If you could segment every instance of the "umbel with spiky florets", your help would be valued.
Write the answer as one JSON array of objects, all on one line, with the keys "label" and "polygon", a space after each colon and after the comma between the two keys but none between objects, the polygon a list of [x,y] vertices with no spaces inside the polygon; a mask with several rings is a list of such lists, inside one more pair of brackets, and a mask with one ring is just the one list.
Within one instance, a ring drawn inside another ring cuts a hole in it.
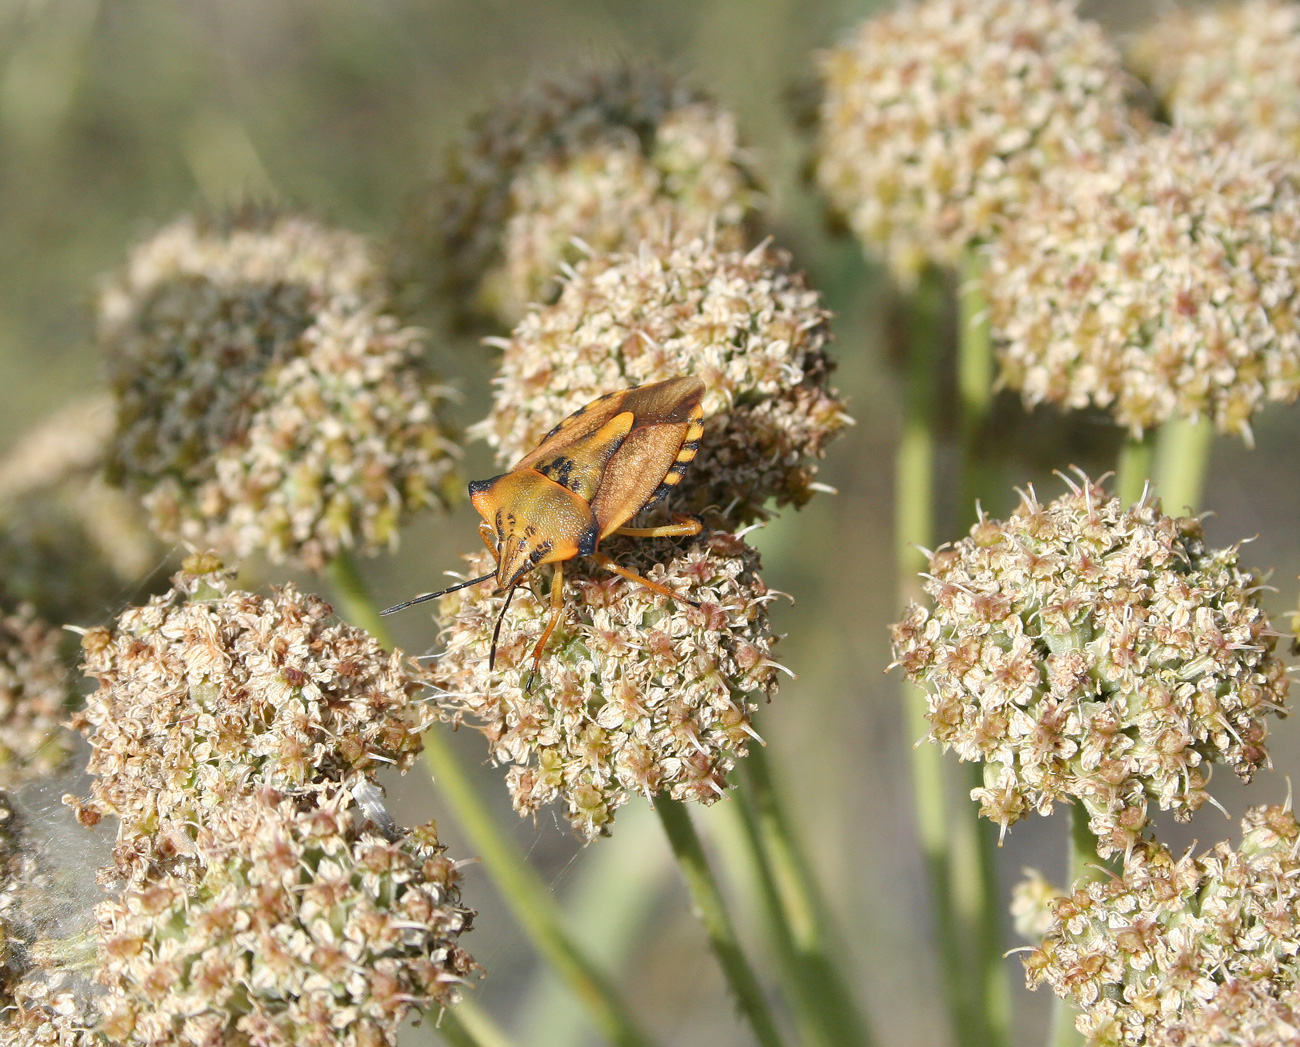
[{"label": "umbel with spiky florets", "polygon": [[[694,539],[687,546],[661,539],[611,539],[602,546],[617,562],[701,605],[696,610],[611,574],[587,558],[565,564],[565,609],[528,691],[532,648],[550,616],[548,601],[528,593],[513,603],[503,627],[494,673],[486,656],[503,597],[480,585],[444,597],[438,609],[446,651],[431,668],[436,683],[445,690],[439,704],[445,718],[469,723],[486,735],[494,760],[509,767],[507,781],[516,808],[523,814],[560,799],[576,832],[588,838],[610,830],[615,810],[635,794],[711,803],[722,795],[727,772],[755,736],[749,720],[757,699],[770,699],[777,683],[767,605],[774,596],[758,577],[758,555],[738,537],[718,534]],[[471,574],[490,569],[490,558],[481,554],[470,559]]]},{"label": "umbel with spiky florets", "polygon": [[623,66],[610,70],[590,70],[540,81],[508,103],[481,116],[451,151],[444,174],[423,205],[410,249],[433,268],[433,279],[452,309],[462,314],[476,308],[513,325],[531,302],[553,300],[562,268],[590,252],[602,254],[672,232],[693,237],[711,231],[730,247],[744,247],[744,227],[759,203],[755,181],[739,142],[735,117],[711,99],[654,69]]},{"label": "umbel with spiky florets", "polygon": [[1267,760],[1265,715],[1282,712],[1290,680],[1274,651],[1276,637],[1257,599],[1258,580],[1240,567],[1237,549],[1207,549],[1199,519],[1168,517],[1151,496],[1127,508],[1085,478],[1059,499],[1042,505],[1030,489],[1008,521],[981,518],[966,538],[931,555],[925,586],[933,605],[913,605],[893,629],[895,662],[925,691],[932,738],[965,760],[982,761],[984,785],[972,792],[983,813],[1005,829],[1034,808],[1047,814],[1058,800],[1084,803],[1101,855],[1128,851],[1148,824],[1149,802],[1186,819],[1207,800],[1208,763],[1227,764],[1245,781]]},{"label": "umbel with spiky florets", "polygon": [[1286,0],[1247,0],[1199,8],[1173,6],[1136,39],[1130,51],[1130,62],[1150,86],[1175,126],[1248,150],[1261,159],[1291,162],[1300,152],[1300,44],[1300,7]]},{"label": "umbel with spiky florets", "polygon": [[1202,855],[1176,858],[1164,846],[1144,841],[1125,864],[1122,875],[1085,882],[1051,904],[1053,921],[1039,948],[1024,957],[1030,987],[1045,983],[1082,1009],[1075,1024],[1091,1047],[1224,1047],[1247,1044],[1253,1047],[1284,1047],[1300,1040],[1300,827],[1289,807],[1252,807],[1243,820],[1243,841],[1237,850],[1224,841]]},{"label": "umbel with spiky florets", "polygon": [[399,651],[387,652],[366,632],[334,621],[330,605],[287,584],[266,597],[230,589],[230,575],[211,554],[189,557],[169,593],[122,613],[114,629],[95,628],[83,636],[84,672],[100,682],[76,721],[91,743],[92,798],[81,810],[83,821],[107,814],[118,816],[120,844],[145,847],[153,834],[191,836],[193,827],[249,788],[263,785],[302,792],[362,784],[383,764],[407,769],[419,751],[427,716],[416,697],[427,682]]},{"label": "umbel with spiky florets", "polygon": [[446,393],[422,371],[420,335],[390,313],[386,275],[365,239],[298,217],[245,210],[217,219],[182,218],[136,248],[99,298],[100,335],[118,405],[118,429],[112,465],[117,476],[140,490],[158,533],[247,555],[255,550],[317,570],[342,550],[376,551],[394,544],[402,517],[441,499],[451,478],[456,448],[434,412]]},{"label": "umbel with spiky florets", "polygon": [[76,693],[59,653],[61,631],[35,618],[30,608],[20,608],[16,613],[0,616],[0,788],[11,789],[61,769],[71,755],[74,737],[62,726]]},{"label": "umbel with spiky florets", "polygon": [[764,244],[748,252],[727,250],[708,238],[646,243],[627,253],[592,258],[576,267],[555,304],[531,311],[502,344],[505,349],[490,416],[475,428],[496,449],[499,462],[507,467],[532,450],[556,422],[604,393],[685,375],[702,379],[705,434],[687,479],[664,503],[669,510],[698,514],[728,530],[764,514],[765,503],[803,505],[812,495],[817,457],[849,419],[830,382],[828,314],[799,274],[789,271],[787,255]]},{"label": "umbel with spiky florets", "polygon": [[994,235],[1016,216],[1043,175],[1078,152],[1102,151],[1119,143],[1129,127],[1120,59],[1096,24],[1078,18],[1074,3],[1063,0],[925,0],[906,4],[864,22],[841,46],[820,57],[822,88],[816,159],[816,182],[862,243],[883,254],[898,277],[909,279],[927,262],[952,265],[963,250]]},{"label": "umbel with spiky florets", "polygon": [[99,979],[109,988],[101,1030],[116,1042],[143,1047],[369,1047],[395,1043],[399,1026],[412,1010],[456,1002],[460,984],[478,967],[456,942],[474,916],[459,903],[457,866],[444,856],[433,825],[386,836],[364,826],[339,792],[305,808],[267,788],[211,809],[197,834],[192,854],[98,907]]},{"label": "umbel with spiky florets", "polygon": [[1295,243],[1300,242],[1300,184],[1285,167],[1258,163],[1245,151],[1178,133],[1142,139],[1094,163],[1081,163],[1057,172],[991,248],[986,277],[990,321],[1002,368],[1001,382],[1019,391],[1029,406],[1048,401],[1073,410],[1091,404],[1110,410],[1119,424],[1138,434],[1171,418],[1209,417],[1222,433],[1239,433],[1249,442],[1251,416],[1267,401],[1293,401],[1300,392],[1300,285],[1297,280]]}]

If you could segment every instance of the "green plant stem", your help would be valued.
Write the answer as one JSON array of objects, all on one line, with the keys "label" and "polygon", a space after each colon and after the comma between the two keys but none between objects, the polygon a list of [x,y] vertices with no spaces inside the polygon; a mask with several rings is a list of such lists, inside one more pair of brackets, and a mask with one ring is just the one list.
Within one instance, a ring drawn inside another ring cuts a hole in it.
[{"label": "green plant stem", "polygon": [[1154,441],[1151,434],[1147,433],[1140,439],[1127,437],[1121,447],[1119,454],[1115,482],[1117,493],[1124,505],[1131,505],[1140,499],[1151,476]]},{"label": "green plant stem", "polygon": [[778,798],[766,749],[753,745],[748,755],[739,762],[740,787],[737,791],[743,834],[759,877],[762,898],[785,982],[791,996],[803,1044],[830,1047],[867,1047],[871,1042],[869,1032],[831,955],[824,903],[818,895],[814,878]]},{"label": "green plant stem", "polygon": [[471,1000],[465,999],[453,1006],[444,1010],[438,1020],[437,1031],[444,1041],[454,1047],[513,1047],[512,1041],[498,1025],[480,1008]]},{"label": "green plant stem", "polygon": [[[1070,808],[1070,824],[1068,862],[1068,875],[1071,888],[1082,882],[1091,882],[1106,874],[1107,866],[1097,854],[1095,837],[1089,827],[1089,816],[1083,804],[1076,801]],[[1049,1047],[1079,1047],[1084,1039],[1073,1024],[1078,1010],[1068,1001],[1058,997],[1055,1002]]]},{"label": "green plant stem", "polygon": [[1213,424],[1207,419],[1203,418],[1194,422],[1183,419],[1172,419],[1162,425],[1156,441],[1153,473],[1157,492],[1160,496],[1166,512],[1176,515],[1186,512],[1196,513],[1199,509],[1214,435]]},{"label": "green plant stem", "polygon": [[[1011,992],[999,917],[1003,907],[997,876],[997,828],[981,817],[973,803],[965,803],[956,826],[951,877],[957,892],[959,931],[970,952],[975,986],[974,1004],[983,1025],[984,1044],[995,1047],[1009,1043],[1011,1035]],[[994,363],[980,256],[972,249],[963,254],[960,277],[957,376],[960,404],[961,513],[963,526],[975,521],[977,501],[988,486],[990,469],[980,456],[980,440],[992,401]],[[971,788],[982,786],[982,768],[975,764],[967,775]]]},{"label": "green plant stem", "polygon": [[743,953],[717,883],[705,857],[702,845],[684,805],[665,796],[655,800],[655,808],[694,901],[695,907],[738,1004],[762,1047],[782,1047],[783,1040],[754,971]]},{"label": "green plant stem", "polygon": [[[934,433],[937,423],[937,373],[943,339],[942,320],[945,292],[942,274],[932,268],[922,274],[910,304],[907,327],[902,431],[895,464],[895,541],[900,601],[907,602],[920,596],[917,574],[927,565],[922,548],[933,548]],[[912,785],[918,834],[929,879],[944,994],[954,1041],[963,1047],[984,1047],[984,1030],[972,1005],[970,972],[962,941],[955,891],[951,820],[948,808],[942,755],[939,747],[923,741],[911,748]],[[909,739],[925,739],[929,731],[924,693],[919,689],[905,684],[905,718]]]},{"label": "green plant stem", "polygon": [[[550,963],[587,1009],[598,1029],[610,1042],[628,1047],[649,1047],[650,1039],[641,1031],[612,984],[580,950],[564,928],[553,896],[509,835],[498,825],[488,806],[457,759],[443,731],[435,728],[424,734],[424,757],[439,791],[456,820],[482,858],[485,869],[539,954]],[[391,637],[351,557],[344,553],[331,562],[329,572],[347,620],[369,631],[384,647],[393,647]]]}]

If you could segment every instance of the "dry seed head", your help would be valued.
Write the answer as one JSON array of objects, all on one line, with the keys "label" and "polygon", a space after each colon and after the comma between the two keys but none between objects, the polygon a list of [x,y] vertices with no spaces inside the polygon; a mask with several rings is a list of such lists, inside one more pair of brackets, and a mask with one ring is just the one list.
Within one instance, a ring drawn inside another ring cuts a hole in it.
[{"label": "dry seed head", "polygon": [[[504,596],[494,595],[490,586],[474,586],[443,598],[438,611],[446,652],[432,668],[444,718],[468,723],[486,735],[494,759],[508,768],[507,781],[516,808],[523,815],[560,799],[576,832],[589,839],[610,830],[615,810],[636,794],[711,803],[722,795],[726,774],[755,738],[749,721],[757,699],[769,699],[777,688],[777,668],[767,606],[773,595],[758,577],[758,554],[733,535],[715,534],[682,544],[662,539],[611,539],[602,548],[622,565],[702,605],[695,610],[614,575],[587,558],[565,563],[565,607],[547,646],[531,693],[526,691],[533,648],[551,613],[543,579],[535,582],[535,592],[516,595],[502,628],[495,672],[489,671],[487,654]],[[468,571],[478,575],[492,567],[487,553],[470,558]]]},{"label": "dry seed head", "polygon": [[897,275],[907,280],[926,262],[951,265],[965,248],[993,237],[1007,220],[1015,218],[1044,174],[1076,153],[1105,150],[1121,140],[1128,124],[1120,59],[1095,23],[1078,18],[1074,3],[1061,0],[926,0],[907,4],[863,22],[840,46],[821,55],[822,95],[816,165],[817,184],[863,244],[883,254]]},{"label": "dry seed head", "polygon": [[384,273],[365,239],[300,218],[244,211],[215,222],[183,217],[138,247],[99,297],[100,335],[119,406],[114,471],[142,493],[158,533],[247,555],[255,550],[316,569],[345,548],[371,553],[393,545],[403,516],[441,499],[457,452],[435,412],[445,393],[422,371],[419,332],[403,326],[389,310]]},{"label": "dry seed head", "polygon": [[760,203],[754,180],[739,142],[735,117],[708,97],[655,70],[624,67],[612,70],[590,70],[539,82],[510,103],[481,116],[451,151],[444,176],[424,203],[415,227],[425,261],[445,298],[458,313],[485,312],[513,325],[530,302],[553,300],[562,268],[590,251],[601,255],[668,232],[699,236],[713,229],[730,247],[744,246],[744,225]]},{"label": "dry seed head", "polygon": [[1300,6],[1281,0],[1249,0],[1205,8],[1171,7],[1135,41],[1129,55],[1136,72],[1148,82],[1174,125],[1251,151],[1261,159],[1292,161],[1300,150],[1300,81],[1295,73],[1300,66]]},{"label": "dry seed head", "polygon": [[725,250],[707,239],[643,245],[635,251],[582,262],[553,305],[530,311],[506,342],[491,414],[475,428],[496,450],[499,463],[507,467],[532,450],[558,421],[602,394],[684,375],[703,379],[705,436],[682,484],[665,503],[671,510],[695,513],[709,511],[720,527],[734,526],[763,515],[764,503],[803,505],[811,496],[816,463],[830,440],[849,420],[830,382],[828,314],[800,275],[790,271],[786,254],[764,245],[747,252]]},{"label": "dry seed head", "polygon": [[1024,957],[1030,987],[1046,983],[1081,1009],[1075,1024],[1090,1045],[1206,1047],[1248,1044],[1268,1047],[1295,1044],[1300,1032],[1300,828],[1288,807],[1260,806],[1247,811],[1240,850],[1222,842],[1202,855],[1177,858],[1161,845],[1144,841],[1126,863],[1122,874],[1081,885],[1053,904],[1053,925],[1039,948]]},{"label": "dry seed head", "polygon": [[119,840],[134,845],[137,837],[191,831],[235,796],[259,784],[307,792],[333,785],[358,786],[382,764],[408,768],[418,752],[425,715],[415,699],[425,681],[398,650],[388,654],[367,632],[334,621],[330,605],[287,584],[267,597],[233,590],[219,560],[209,555],[189,557],[168,593],[121,614],[114,629],[94,628],[83,637],[84,672],[100,681],[77,722],[91,743],[92,798],[82,810],[83,820],[109,813],[120,818]]},{"label": "dry seed head", "polygon": [[930,737],[966,760],[982,761],[984,785],[971,793],[985,815],[1005,828],[1034,809],[1047,814],[1057,801],[1084,803],[1101,854],[1125,853],[1142,835],[1151,802],[1185,820],[1208,799],[1209,763],[1225,764],[1246,782],[1267,759],[1265,715],[1282,712],[1290,680],[1274,651],[1276,637],[1258,601],[1258,580],[1240,567],[1238,549],[1207,549],[1198,519],[1166,517],[1153,497],[1127,508],[1086,479],[1060,498],[1041,505],[1031,488],[1008,521],[982,519],[962,541],[933,553],[924,585],[932,604],[912,606],[893,630],[895,659],[927,695]]},{"label": "dry seed head", "polygon": [[459,985],[478,969],[456,940],[471,924],[473,913],[460,904],[456,864],[445,857],[432,824],[388,837],[364,827],[338,794],[306,809],[270,790],[261,790],[211,809],[194,841],[194,854],[98,906],[99,978],[108,988],[101,1030],[117,1043],[155,1047],[375,1047],[395,1044],[399,1026],[411,1011],[456,1002]]},{"label": "dry seed head", "polygon": [[26,607],[11,615],[0,616],[0,788],[11,789],[63,769],[73,750],[73,737],[62,725],[77,694],[69,674],[59,654],[61,631],[35,618],[30,608]]},{"label": "dry seed head", "polygon": [[1017,389],[1030,407],[1046,401],[1072,410],[1093,404],[1110,410],[1119,424],[1138,434],[1173,417],[1209,417],[1220,430],[1250,439],[1250,417],[1268,400],[1292,401],[1300,392],[1300,294],[1297,290],[1295,244],[1300,241],[1300,186],[1284,169],[1255,161],[1244,151],[1175,133],[1149,137],[1114,152],[1104,161],[1076,164],[1052,178],[992,247],[985,287],[1005,385]]}]

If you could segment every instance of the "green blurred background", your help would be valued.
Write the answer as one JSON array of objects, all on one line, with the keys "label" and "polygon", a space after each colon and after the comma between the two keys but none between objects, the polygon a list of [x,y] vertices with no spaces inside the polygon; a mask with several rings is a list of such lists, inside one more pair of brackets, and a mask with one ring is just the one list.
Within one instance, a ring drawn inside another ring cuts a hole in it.
[{"label": "green blurred background", "polygon": [[[501,0],[227,0],[199,3],[0,0],[0,447],[7,447],[41,417],[103,383],[92,340],[91,301],[96,281],[135,241],[186,208],[233,202],[246,193],[299,206],[336,223],[386,239],[399,221],[404,200],[435,170],[445,144],[470,114],[541,71],[650,58],[710,89],[737,111],[771,193],[770,228],[837,313],[838,383],[859,423],[833,447],[821,478],[840,489],[757,533],[769,582],[796,600],[776,607],[783,659],[798,675],[758,717],[836,917],[850,975],[883,1045],[945,1044],[923,873],[911,824],[908,759],[897,676],[887,676],[887,623],[897,616],[891,533],[891,458],[898,425],[898,380],[889,363],[889,295],[854,243],[828,233],[820,206],[801,179],[807,151],[793,116],[815,52],[875,6],[862,0],[649,0],[512,3]],[[596,951],[607,957],[638,1014],[665,1045],[748,1044],[652,819],[638,800],[619,813],[614,836],[583,850],[554,817],[517,820],[477,735],[462,730],[457,746]],[[1247,561],[1274,569],[1270,610],[1283,614],[1295,607],[1300,499],[1290,466],[1300,432],[1300,408],[1270,408],[1258,423],[1256,450],[1218,441],[1206,501],[1211,539],[1223,544],[1257,535]],[[523,1045],[597,1042],[543,973],[478,867],[469,867],[464,894],[481,915],[466,944],[488,971],[476,997]],[[1024,416],[1005,396],[987,452],[1002,477],[995,513],[1014,505],[1013,485],[1033,481],[1049,498],[1062,489],[1050,470],[1076,463],[1098,473],[1109,468],[1118,439],[1101,417]],[[477,542],[472,511],[464,505],[449,516],[428,515],[408,529],[399,555],[366,564],[379,600],[387,604],[437,582]],[[443,335],[431,324],[431,360],[465,391],[458,421],[470,423],[485,411],[493,355],[468,339]],[[1064,867],[1065,818],[1017,824],[999,858],[1006,891],[1027,863],[1059,875]],[[1275,772],[1247,792],[1220,775],[1213,791],[1236,816],[1249,803],[1282,800],[1288,773],[1300,773],[1300,725],[1286,723],[1274,733]],[[392,789],[397,815],[409,824],[437,816],[454,857],[473,853],[418,770]],[[1051,1000],[1022,991],[1019,962],[1010,957],[1019,1044],[1042,1043]],[[1208,807],[1189,826],[1170,829],[1171,841],[1209,845],[1231,829]],[[407,650],[428,651],[435,635],[428,616],[412,613],[394,624]],[[1148,4],[1084,5],[1117,33],[1141,22]],[[764,956],[746,885],[733,879],[733,896],[746,939]],[[714,809],[699,819],[721,858],[729,852],[728,821]],[[486,448],[472,445],[466,457],[471,476],[491,471]],[[408,1044],[437,1042],[426,1028],[410,1032]],[[942,466],[953,473],[953,448],[942,443]],[[264,583],[288,576],[255,567]]]}]

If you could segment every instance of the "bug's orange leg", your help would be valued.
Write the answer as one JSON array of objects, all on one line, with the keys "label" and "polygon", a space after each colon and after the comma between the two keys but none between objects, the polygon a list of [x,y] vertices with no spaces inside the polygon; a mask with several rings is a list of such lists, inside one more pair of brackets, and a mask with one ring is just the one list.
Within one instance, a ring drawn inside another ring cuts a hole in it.
[{"label": "bug's orange leg", "polygon": [[619,527],[612,533],[625,536],[642,537],[694,536],[702,531],[702,525],[698,519],[680,516],[675,516],[672,524],[646,528],[626,527]]},{"label": "bug's orange leg", "polygon": [[696,602],[686,598],[666,587],[650,580],[634,572],[619,565],[606,555],[602,553],[596,552],[591,555],[594,560],[609,570],[629,580],[676,601],[686,603],[697,609],[700,605]]},{"label": "bug's orange leg", "polygon": [[558,623],[563,607],[562,589],[563,585],[563,572],[561,563],[556,561],[551,587],[551,603],[552,613],[546,628],[534,649],[532,656],[532,666],[525,692],[530,693],[536,675],[539,669],[542,654],[547,642]]}]

